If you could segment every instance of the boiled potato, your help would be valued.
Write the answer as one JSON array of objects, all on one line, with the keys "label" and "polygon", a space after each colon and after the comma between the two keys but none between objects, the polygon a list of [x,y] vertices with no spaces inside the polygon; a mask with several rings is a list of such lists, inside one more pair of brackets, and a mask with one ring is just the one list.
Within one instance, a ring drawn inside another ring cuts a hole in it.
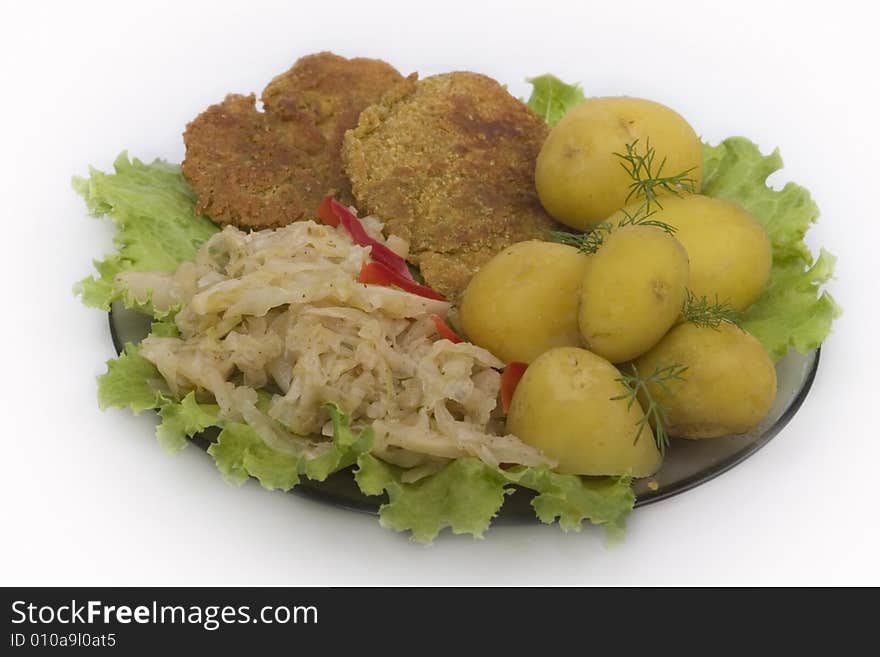
[{"label": "boiled potato", "polygon": [[[676,228],[675,237],[685,246],[690,262],[690,274],[689,287],[697,297],[707,296],[713,302],[717,294],[719,301],[729,303],[734,309],[744,310],[759,296],[767,282],[772,264],[772,248],[764,229],[749,213],[737,204],[726,200],[697,195],[691,195],[680,198],[672,197],[662,199],[662,208],[649,218],[664,222]],[[626,217],[622,211],[610,216],[609,221],[614,225]]]},{"label": "boiled potato", "polygon": [[595,254],[588,256],[580,295],[579,326],[587,347],[593,352],[614,363],[631,360],[647,351],[662,338],[679,317],[686,297],[688,280],[688,257],[684,247],[671,235],[659,227],[638,225],[614,229]]},{"label": "boiled potato", "polygon": [[625,400],[611,398],[625,394],[627,390],[617,379],[621,374],[611,363],[585,349],[570,347],[562,347],[547,351],[530,364],[514,392],[507,419],[507,430],[558,462],[557,470],[564,473],[588,475],[616,475],[629,473],[636,477],[649,476],[659,468],[662,458],[649,427],[645,426],[638,440],[634,441],[637,423],[645,417],[638,403],[628,406]]},{"label": "boiled potato", "polygon": [[571,246],[541,241],[527,241],[512,245],[495,256],[473,276],[463,295],[459,315],[461,328],[470,341],[487,349],[503,361],[530,362],[543,352],[553,347],[579,345],[578,312],[579,293],[587,257]]},{"label": "boiled potato", "polygon": [[653,383],[647,387],[653,398],[667,409],[669,435],[687,438],[709,438],[748,432],[756,427],[769,411],[776,396],[776,372],[773,364],[760,342],[750,334],[731,324],[723,324],[717,329],[685,323],[674,328],[649,352],[634,362],[641,376],[648,376],[657,368],[663,368],[678,364],[688,368],[682,375],[683,381],[668,381],[665,389]]},{"label": "boiled potato", "polygon": [[539,154],[536,165],[536,186],[539,197],[546,210],[556,219],[576,229],[583,230],[603,220],[626,204],[632,178],[621,166],[621,159],[614,153],[626,153],[626,145],[637,141],[636,152],[644,154],[648,141],[655,150],[653,175],[665,157],[662,174],[668,176],[692,169],[687,176],[695,181],[694,191],[699,191],[703,173],[703,146],[692,128],[682,116],[664,105],[644,99],[624,97],[590,98],[574,108],[552,129]]}]

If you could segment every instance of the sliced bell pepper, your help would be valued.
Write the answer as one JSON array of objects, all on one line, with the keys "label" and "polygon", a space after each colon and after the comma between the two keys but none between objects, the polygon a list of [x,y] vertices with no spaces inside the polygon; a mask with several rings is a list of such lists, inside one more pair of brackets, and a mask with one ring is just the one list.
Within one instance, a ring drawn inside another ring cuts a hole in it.
[{"label": "sliced bell pepper", "polygon": [[317,214],[323,223],[332,227],[336,227],[340,224],[339,219],[336,215],[331,206],[332,197],[328,196],[321,201],[318,207]]},{"label": "sliced bell pepper", "polygon": [[436,314],[432,314],[431,317],[435,325],[440,336],[454,343],[461,343],[463,339],[452,330],[441,316]]},{"label": "sliced bell pepper", "polygon": [[322,222],[335,228],[341,223],[346,230],[351,236],[354,242],[362,246],[370,246],[373,260],[381,263],[407,280],[415,282],[414,278],[404,258],[393,252],[385,245],[369,236],[360,220],[346,207],[330,196],[324,198],[318,208],[318,215]]},{"label": "sliced bell pepper", "polygon": [[405,278],[382,263],[374,260],[363,264],[358,279],[361,283],[385,286],[394,286],[411,293],[427,298],[445,301],[444,297],[439,293],[431,288],[420,285],[409,279]]},{"label": "sliced bell pepper", "polygon": [[500,385],[500,393],[503,410],[506,414],[509,410],[513,395],[515,390],[527,368],[529,364],[520,362],[512,362],[507,365],[502,373]]}]

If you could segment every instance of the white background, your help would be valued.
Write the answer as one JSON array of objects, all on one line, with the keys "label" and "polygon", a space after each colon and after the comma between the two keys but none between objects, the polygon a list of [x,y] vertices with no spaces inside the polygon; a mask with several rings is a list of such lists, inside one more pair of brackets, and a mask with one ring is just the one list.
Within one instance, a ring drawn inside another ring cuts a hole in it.
[{"label": "white background", "polygon": [[[2,236],[0,242],[3,377],[0,464],[0,584],[880,584],[880,531],[877,476],[880,451],[874,372],[878,371],[876,262],[880,247],[880,178],[876,23],[859,2],[759,3],[600,2],[356,2],[190,4],[154,1],[133,3],[17,3],[5,9],[0,32]],[[597,531],[569,535],[543,526],[498,527],[482,541],[446,535],[426,549],[379,527],[375,519],[249,485],[229,487],[198,448],[168,457],[152,439],[154,418],[96,409],[94,378],[113,354],[105,314],[82,307],[70,292],[72,283],[90,273],[90,260],[110,249],[110,221],[88,219],[68,180],[91,164],[106,170],[123,148],[141,159],[183,157],[181,133],[187,121],[229,91],[258,91],[299,56],[321,50],[384,58],[405,73],[471,69],[495,76],[519,96],[528,93],[523,77],[550,71],[567,80],[580,80],[590,95],[630,94],[656,99],[679,109],[708,141],[744,133],[767,151],[779,145],[788,166],[775,182],[793,179],[811,189],[824,214],[809,236],[811,247],[825,246],[840,257],[832,292],[846,310],[824,348],[817,380],[803,408],[783,432],[752,460],[689,493],[635,512],[624,545],[606,549]]]}]

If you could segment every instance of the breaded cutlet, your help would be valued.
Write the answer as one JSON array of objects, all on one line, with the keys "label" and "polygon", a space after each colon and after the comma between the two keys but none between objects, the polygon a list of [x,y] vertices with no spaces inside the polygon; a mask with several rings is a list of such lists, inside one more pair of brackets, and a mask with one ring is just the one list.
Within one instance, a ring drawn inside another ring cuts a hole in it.
[{"label": "breaded cutlet", "polygon": [[455,72],[416,80],[414,75],[361,114],[357,127],[346,134],[341,154],[358,208],[385,221],[387,231],[410,240],[410,259],[419,266],[427,284],[455,299],[480,266],[511,243],[545,237],[557,226],[541,205],[534,186],[535,161],[549,129],[541,118],[491,78],[471,72]]},{"label": "breaded cutlet", "polygon": [[207,109],[188,125],[184,134],[186,154],[181,170],[194,189],[197,199],[197,209],[218,223],[256,229],[282,226],[298,220],[313,218],[322,197],[332,195],[347,203],[352,203],[350,185],[342,167],[340,149],[345,131],[355,126],[359,115],[364,108],[378,101],[385,92],[404,79],[395,69],[383,61],[363,58],[346,59],[328,52],[302,57],[286,72],[274,78],[262,93],[263,111],[257,109],[255,95],[228,95],[224,101]]}]

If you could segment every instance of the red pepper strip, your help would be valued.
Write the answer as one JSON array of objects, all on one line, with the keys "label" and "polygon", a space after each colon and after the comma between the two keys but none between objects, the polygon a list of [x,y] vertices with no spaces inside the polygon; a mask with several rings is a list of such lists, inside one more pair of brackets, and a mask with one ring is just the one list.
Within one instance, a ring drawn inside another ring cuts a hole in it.
[{"label": "red pepper strip", "polygon": [[459,343],[463,341],[446,323],[442,317],[436,314],[432,314],[431,317],[435,325],[440,336],[454,343]]},{"label": "red pepper strip", "polygon": [[380,262],[407,280],[415,282],[404,258],[395,253],[383,244],[369,236],[360,220],[346,207],[331,197],[325,197],[318,208],[318,215],[325,224],[335,227],[341,223],[356,243],[362,246],[370,246],[373,260]]},{"label": "red pepper strip", "polygon": [[445,301],[444,297],[431,288],[417,284],[411,280],[406,279],[396,272],[391,270],[383,263],[376,261],[363,263],[358,280],[362,283],[397,287],[405,291],[427,298]]},{"label": "red pepper strip", "polygon": [[500,392],[502,407],[506,414],[509,410],[510,406],[515,390],[527,368],[529,364],[520,362],[512,362],[507,365],[502,373],[500,385]]},{"label": "red pepper strip", "polygon": [[339,220],[336,216],[331,206],[332,197],[327,196],[322,200],[318,207],[317,214],[323,223],[332,227],[337,227],[339,224]]}]

